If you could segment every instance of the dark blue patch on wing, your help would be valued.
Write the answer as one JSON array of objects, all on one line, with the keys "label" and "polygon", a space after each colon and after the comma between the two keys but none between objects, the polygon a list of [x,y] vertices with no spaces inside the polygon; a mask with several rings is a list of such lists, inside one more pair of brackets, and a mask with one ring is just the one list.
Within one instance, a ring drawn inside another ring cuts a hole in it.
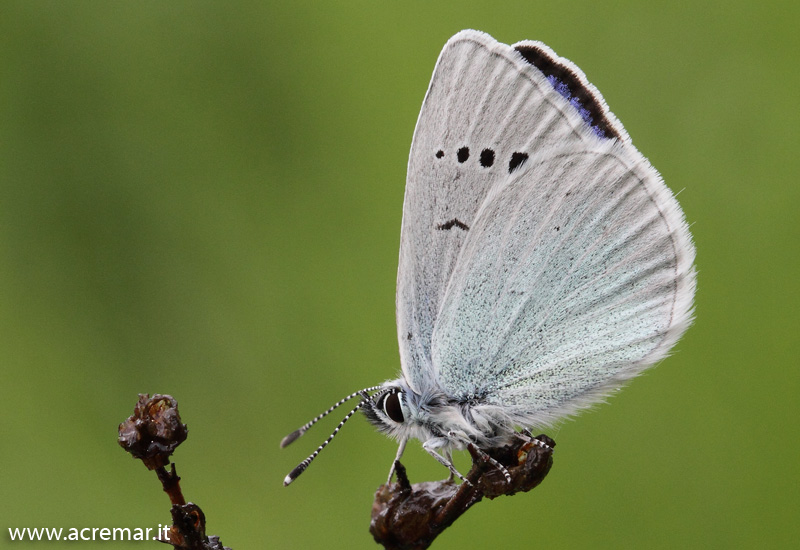
[{"label": "dark blue patch on wing", "polygon": [[593,117],[590,111],[582,105],[579,99],[573,96],[567,84],[561,81],[553,75],[548,75],[547,78],[550,83],[558,93],[568,100],[570,104],[574,107],[588,126],[590,126],[598,137],[605,138],[607,137],[602,129],[593,123]]},{"label": "dark blue patch on wing", "polygon": [[549,53],[533,45],[524,45],[515,48],[527,62],[533,65],[543,73],[553,88],[573,106],[584,121],[594,132],[598,137],[606,139],[622,138],[615,126],[606,116],[607,112],[601,99],[585,86],[578,75],[570,68],[552,58]]}]

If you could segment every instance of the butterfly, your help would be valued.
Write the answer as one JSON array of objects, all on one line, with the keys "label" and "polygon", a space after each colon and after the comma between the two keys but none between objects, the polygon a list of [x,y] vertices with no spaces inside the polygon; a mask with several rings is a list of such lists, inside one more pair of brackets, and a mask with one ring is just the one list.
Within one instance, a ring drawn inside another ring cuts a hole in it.
[{"label": "butterfly", "polygon": [[645,369],[663,359],[692,322],[696,281],[693,242],[682,210],[656,170],[633,145],[628,134],[582,71],[539,41],[524,41],[508,46],[479,31],[465,30],[450,38],[440,54],[416,126],[410,154],[403,212],[396,301],[401,377],[353,393],[281,441],[283,448],[337,407],[354,398],[361,398],[328,439],[283,480],[286,486],[301,474],[350,417],[362,408],[369,421],[400,444],[388,478],[411,438],[421,440],[423,449],[450,470],[450,476],[464,478],[453,465],[451,452],[471,444],[481,452],[523,436],[516,428],[547,427],[599,401]]}]

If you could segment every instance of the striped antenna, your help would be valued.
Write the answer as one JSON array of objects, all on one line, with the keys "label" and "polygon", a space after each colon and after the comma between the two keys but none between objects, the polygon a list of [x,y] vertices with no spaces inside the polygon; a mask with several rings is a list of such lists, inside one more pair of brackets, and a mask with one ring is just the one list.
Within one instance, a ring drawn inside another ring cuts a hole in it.
[{"label": "striped antenna", "polygon": [[[370,388],[357,392],[352,395],[360,395],[362,399],[343,419],[328,438],[310,455],[305,459],[286,476],[284,480],[284,486],[288,486],[291,483],[305,471],[310,464],[336,435],[342,427],[361,407],[367,403],[371,403],[371,397],[365,392],[380,388],[380,386],[376,387]],[[328,411],[307,425],[313,424],[315,421],[329,413],[331,410],[345,401],[350,398],[346,398],[333,407]],[[381,395],[386,392],[382,392],[377,395]]]},{"label": "striped antenna", "polygon": [[373,386],[353,393],[340,400],[324,412],[319,415],[300,428],[289,434],[283,438],[280,444],[280,448],[284,448],[300,437],[312,426],[320,420],[332,412],[341,405],[353,398],[360,396],[366,392],[374,391],[381,388],[383,386]]}]

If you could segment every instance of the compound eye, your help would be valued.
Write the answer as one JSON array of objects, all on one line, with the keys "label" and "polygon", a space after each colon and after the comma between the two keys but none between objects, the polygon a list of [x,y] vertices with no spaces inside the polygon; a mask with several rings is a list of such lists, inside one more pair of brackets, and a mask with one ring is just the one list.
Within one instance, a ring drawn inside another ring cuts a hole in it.
[{"label": "compound eye", "polygon": [[385,398],[382,405],[384,413],[392,420],[398,423],[404,422],[402,411],[399,398],[399,392],[390,392]]}]

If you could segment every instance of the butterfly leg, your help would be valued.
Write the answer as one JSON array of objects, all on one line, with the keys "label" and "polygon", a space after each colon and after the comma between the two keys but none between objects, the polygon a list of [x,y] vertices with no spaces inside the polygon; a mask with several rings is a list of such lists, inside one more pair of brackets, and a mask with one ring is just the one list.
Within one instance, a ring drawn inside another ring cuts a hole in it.
[{"label": "butterfly leg", "polygon": [[393,476],[396,470],[397,464],[402,456],[404,452],[406,446],[407,438],[400,441],[397,453],[395,458],[391,466],[387,481],[387,485],[391,483],[392,476]]},{"label": "butterfly leg", "polygon": [[[443,448],[447,448],[450,441],[449,439],[442,437],[436,437],[427,440],[422,444],[423,449],[427,452],[441,464],[449,469],[450,473],[450,477],[447,479],[452,480],[453,475],[457,476],[464,482],[470,484],[470,482],[456,469],[451,460],[449,460],[437,452],[436,449]],[[447,454],[450,454],[448,450]]]},{"label": "butterfly leg", "polygon": [[552,450],[552,447],[547,443],[543,441],[532,435],[529,429],[522,429],[522,432],[513,432],[517,437],[527,443],[533,444],[543,449],[548,450]]},{"label": "butterfly leg", "polygon": [[[444,451],[444,456],[449,463],[452,464],[452,453],[450,449],[449,448]],[[453,471],[450,471],[448,477],[446,481],[448,483],[453,483],[454,481],[454,476]]]},{"label": "butterfly leg", "polygon": [[465,435],[452,431],[447,434],[450,438],[459,440],[465,445],[472,445],[476,452],[480,455],[482,459],[487,461],[500,471],[505,477],[507,482],[511,484],[511,476],[507,469],[500,463],[474,444]]}]

